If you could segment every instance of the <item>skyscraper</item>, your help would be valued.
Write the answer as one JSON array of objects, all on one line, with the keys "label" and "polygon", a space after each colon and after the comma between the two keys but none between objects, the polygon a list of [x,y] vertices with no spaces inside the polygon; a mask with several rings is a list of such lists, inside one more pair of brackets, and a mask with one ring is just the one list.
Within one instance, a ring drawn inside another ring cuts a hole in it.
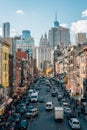
[{"label": "skyscraper", "polygon": [[67,46],[70,42],[70,30],[67,28],[65,28],[59,25],[59,22],[57,21],[57,17],[56,15],[54,23],[54,27],[53,27],[49,30],[48,37],[48,41],[50,46],[51,46],[54,50],[55,46],[63,44],[65,46]]},{"label": "skyscraper", "polygon": [[10,23],[9,22],[5,22],[4,24],[3,22],[3,38],[10,38]]}]

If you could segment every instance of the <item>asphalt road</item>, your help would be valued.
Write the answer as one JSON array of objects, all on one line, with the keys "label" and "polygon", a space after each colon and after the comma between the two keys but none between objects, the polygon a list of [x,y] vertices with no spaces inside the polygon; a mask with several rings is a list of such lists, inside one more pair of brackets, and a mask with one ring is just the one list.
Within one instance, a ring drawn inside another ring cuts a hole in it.
[{"label": "asphalt road", "polygon": [[[64,119],[62,122],[60,122],[57,121],[57,123],[54,119],[54,111],[52,111],[46,112],[45,109],[45,105],[47,101],[52,101],[54,104],[54,106],[59,106],[59,101],[58,103],[57,97],[53,97],[51,96],[51,92],[46,92],[46,88],[47,86],[43,84],[40,84],[41,90],[38,91],[40,91],[39,96],[39,97],[41,96],[45,97],[45,103],[41,103],[37,102],[38,103],[34,103],[32,104],[36,107],[38,107],[39,111],[40,111],[38,117],[31,118],[29,121],[27,130],[71,130],[71,129],[68,124],[68,121],[65,116]],[[87,122],[83,121],[85,120],[79,118],[79,120],[81,124],[81,130],[87,130]]]}]

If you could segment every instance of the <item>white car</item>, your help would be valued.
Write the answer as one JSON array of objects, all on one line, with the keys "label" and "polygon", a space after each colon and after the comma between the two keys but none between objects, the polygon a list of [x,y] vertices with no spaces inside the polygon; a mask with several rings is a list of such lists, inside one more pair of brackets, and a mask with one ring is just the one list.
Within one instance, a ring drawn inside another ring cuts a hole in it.
[{"label": "white car", "polygon": [[36,92],[31,94],[31,99],[30,97],[31,102],[37,102],[38,100],[38,93]]},{"label": "white car", "polygon": [[45,109],[48,110],[53,110],[54,106],[52,102],[47,102],[46,105]]},{"label": "white car", "polygon": [[80,124],[77,118],[70,118],[69,120],[69,124],[72,129],[80,129]]}]

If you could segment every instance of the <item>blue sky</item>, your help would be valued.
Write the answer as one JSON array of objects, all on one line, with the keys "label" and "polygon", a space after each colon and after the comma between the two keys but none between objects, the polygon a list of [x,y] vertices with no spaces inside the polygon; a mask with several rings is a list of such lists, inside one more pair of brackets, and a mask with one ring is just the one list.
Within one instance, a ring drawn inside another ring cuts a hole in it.
[{"label": "blue sky", "polygon": [[73,43],[74,39],[73,34],[79,32],[87,32],[87,0],[0,0],[0,33],[1,35],[2,27],[2,23],[5,22],[9,21],[11,26],[11,34],[13,35],[17,34],[21,34],[22,30],[24,30],[26,29],[31,31],[31,35],[33,36],[35,40],[35,44],[38,45],[41,35],[45,33],[45,31],[48,35],[48,31],[53,27],[53,23],[55,19],[55,13],[57,10],[57,18],[61,26],[64,26],[70,29],[71,29],[71,40]]}]

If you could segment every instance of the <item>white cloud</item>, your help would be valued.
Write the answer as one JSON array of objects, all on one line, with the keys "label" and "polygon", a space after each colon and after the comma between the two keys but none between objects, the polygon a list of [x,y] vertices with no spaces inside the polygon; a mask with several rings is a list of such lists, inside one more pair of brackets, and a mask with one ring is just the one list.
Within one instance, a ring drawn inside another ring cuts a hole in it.
[{"label": "white cloud", "polygon": [[24,14],[24,11],[22,10],[17,10],[16,13],[19,14]]},{"label": "white cloud", "polygon": [[11,29],[10,33],[11,37],[18,36],[19,36],[19,34],[15,29]]},{"label": "white cloud", "polygon": [[80,20],[76,22],[73,22],[71,26],[71,31],[75,32],[76,33],[81,33],[79,32],[83,33],[87,33],[87,20]]},{"label": "white cloud", "polygon": [[86,10],[82,12],[82,17],[87,17],[87,10]]},{"label": "white cloud", "polygon": [[63,27],[66,28],[67,26],[67,24],[63,23],[59,25]]}]

